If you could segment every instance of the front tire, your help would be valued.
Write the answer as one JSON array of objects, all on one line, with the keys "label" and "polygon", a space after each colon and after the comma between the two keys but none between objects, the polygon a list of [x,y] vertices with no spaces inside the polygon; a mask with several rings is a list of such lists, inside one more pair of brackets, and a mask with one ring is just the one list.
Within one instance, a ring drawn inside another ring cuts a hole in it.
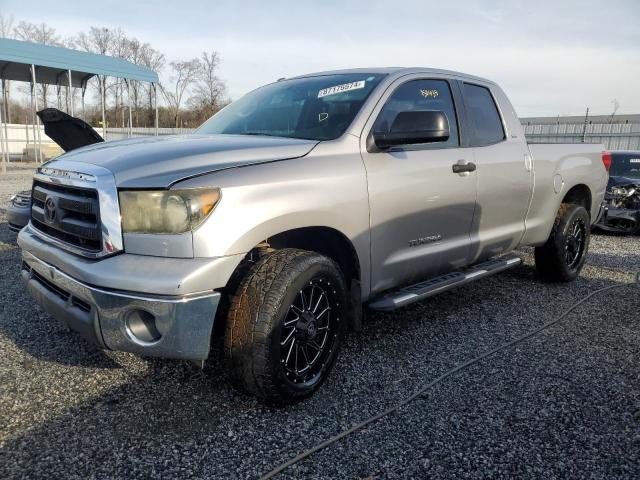
[{"label": "front tire", "polygon": [[558,212],[550,235],[547,241],[543,246],[535,248],[535,260],[536,270],[543,279],[548,281],[565,282],[574,280],[579,274],[585,263],[590,239],[590,217],[586,210],[583,206],[574,204],[562,204]]},{"label": "front tire", "polygon": [[248,272],[231,300],[225,335],[225,356],[228,375],[235,385],[268,403],[281,404],[292,403],[313,393],[326,379],[335,361],[345,329],[347,298],[344,279],[337,265],[330,259],[314,252],[292,249],[281,249],[262,257]]}]

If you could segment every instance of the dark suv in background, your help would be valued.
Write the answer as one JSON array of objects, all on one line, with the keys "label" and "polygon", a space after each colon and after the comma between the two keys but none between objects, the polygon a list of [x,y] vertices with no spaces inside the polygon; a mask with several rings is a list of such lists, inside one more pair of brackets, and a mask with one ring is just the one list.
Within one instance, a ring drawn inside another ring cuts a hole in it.
[{"label": "dark suv in background", "polygon": [[602,230],[629,235],[640,233],[640,151],[611,151],[610,156],[610,175],[605,198],[605,205],[604,212],[596,226]]}]

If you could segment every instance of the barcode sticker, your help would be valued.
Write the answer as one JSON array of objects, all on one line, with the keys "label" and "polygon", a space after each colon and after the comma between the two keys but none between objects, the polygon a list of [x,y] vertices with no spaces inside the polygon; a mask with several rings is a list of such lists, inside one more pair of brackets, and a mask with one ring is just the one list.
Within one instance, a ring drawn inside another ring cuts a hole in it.
[{"label": "barcode sticker", "polygon": [[361,89],[365,87],[365,82],[363,79],[362,81],[358,81],[344,84],[330,87],[320,90],[317,98],[321,98],[327,96],[345,92],[358,89]]}]

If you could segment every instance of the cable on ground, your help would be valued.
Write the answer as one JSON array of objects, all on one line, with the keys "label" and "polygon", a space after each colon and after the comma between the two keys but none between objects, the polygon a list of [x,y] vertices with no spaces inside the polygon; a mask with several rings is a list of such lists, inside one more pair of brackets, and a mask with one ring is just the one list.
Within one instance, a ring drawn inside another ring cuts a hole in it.
[{"label": "cable on ground", "polygon": [[263,480],[268,480],[279,474],[289,467],[294,465],[307,458],[313,454],[328,447],[349,435],[397,411],[408,404],[445,379],[475,364],[492,355],[522,342],[534,336],[558,323],[578,307],[599,293],[640,283],[640,272],[638,272],[634,282],[612,285],[595,290],[571,306],[555,319],[544,324],[540,327],[522,335],[506,343],[484,353],[449,370],[422,387],[405,399],[393,406],[360,422],[336,435],[312,447],[293,458],[281,464],[260,478]]}]

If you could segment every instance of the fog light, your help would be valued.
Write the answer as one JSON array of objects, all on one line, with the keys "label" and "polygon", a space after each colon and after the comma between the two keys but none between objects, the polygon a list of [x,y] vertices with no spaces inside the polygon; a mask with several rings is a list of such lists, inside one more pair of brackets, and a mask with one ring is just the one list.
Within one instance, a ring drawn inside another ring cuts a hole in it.
[{"label": "fog light", "polygon": [[150,344],[155,343],[161,339],[161,335],[156,326],[156,319],[154,315],[144,310],[134,309],[127,314],[125,322],[126,330],[132,340],[142,344]]}]

